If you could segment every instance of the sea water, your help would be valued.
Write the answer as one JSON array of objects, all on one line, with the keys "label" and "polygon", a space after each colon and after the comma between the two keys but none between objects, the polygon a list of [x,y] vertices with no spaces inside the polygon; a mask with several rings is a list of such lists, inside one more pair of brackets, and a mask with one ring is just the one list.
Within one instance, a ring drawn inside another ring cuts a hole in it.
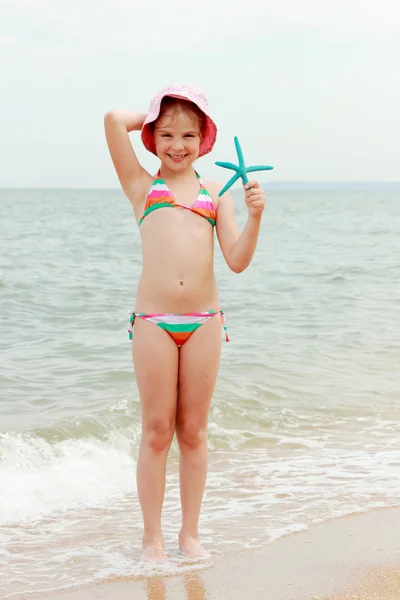
[{"label": "sea water", "polygon": [[[217,557],[242,549],[264,545],[286,534],[337,516],[400,504],[400,194],[395,191],[301,190],[268,192],[259,243],[252,265],[241,275],[231,274],[217,247],[215,268],[231,341],[223,346],[220,373],[210,412],[209,433],[209,473],[200,524],[203,545]],[[131,206],[119,190],[1,190],[0,195],[0,597],[60,588],[144,572],[139,563],[142,527],[135,477],[140,431],[139,401],[133,372],[127,326],[141,267],[140,241]],[[176,572],[189,567],[176,552],[180,513],[177,445],[170,452],[163,519],[166,548],[170,558],[165,568]],[[238,222],[242,227],[247,213],[240,193],[233,192]]]}]

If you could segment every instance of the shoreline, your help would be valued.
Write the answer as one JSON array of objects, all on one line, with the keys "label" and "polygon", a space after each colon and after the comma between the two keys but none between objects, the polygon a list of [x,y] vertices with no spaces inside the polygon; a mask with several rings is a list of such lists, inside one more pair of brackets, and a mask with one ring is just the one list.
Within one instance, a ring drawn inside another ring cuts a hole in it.
[{"label": "shoreline", "polygon": [[125,578],[58,592],[16,595],[11,599],[39,598],[43,600],[164,600],[233,600],[247,598],[254,600],[345,600],[349,599],[370,600],[398,600],[400,596],[400,507],[375,509],[365,513],[355,514],[312,525],[309,529],[284,536],[264,547],[232,554],[218,559],[213,565],[178,575]]}]

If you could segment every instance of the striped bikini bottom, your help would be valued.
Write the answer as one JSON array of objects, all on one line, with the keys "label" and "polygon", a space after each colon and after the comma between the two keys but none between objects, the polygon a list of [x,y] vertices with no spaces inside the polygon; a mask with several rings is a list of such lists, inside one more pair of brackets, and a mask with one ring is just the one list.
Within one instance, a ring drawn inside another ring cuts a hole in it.
[{"label": "striped bikini bottom", "polygon": [[195,331],[209,319],[214,317],[218,314],[220,314],[221,321],[224,329],[227,343],[229,339],[224,315],[224,311],[221,309],[204,312],[179,314],[157,314],[132,312],[128,329],[129,339],[132,339],[132,332],[135,319],[140,318],[149,321],[153,323],[168,333],[179,347],[183,345]]}]

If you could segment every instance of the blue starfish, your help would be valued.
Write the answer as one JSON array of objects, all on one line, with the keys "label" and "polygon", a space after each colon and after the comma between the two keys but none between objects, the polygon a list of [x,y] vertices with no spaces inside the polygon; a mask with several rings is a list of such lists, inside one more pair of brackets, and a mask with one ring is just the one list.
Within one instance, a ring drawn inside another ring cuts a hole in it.
[{"label": "blue starfish", "polygon": [[218,166],[236,171],[236,174],[233,176],[219,193],[219,196],[221,196],[241,177],[244,184],[248,183],[247,173],[264,170],[271,170],[274,168],[271,166],[260,165],[256,166],[246,167],[244,160],[242,150],[238,139],[235,135],[234,140],[238,158],[239,165],[234,165],[233,163],[223,162],[216,162],[215,164]]}]

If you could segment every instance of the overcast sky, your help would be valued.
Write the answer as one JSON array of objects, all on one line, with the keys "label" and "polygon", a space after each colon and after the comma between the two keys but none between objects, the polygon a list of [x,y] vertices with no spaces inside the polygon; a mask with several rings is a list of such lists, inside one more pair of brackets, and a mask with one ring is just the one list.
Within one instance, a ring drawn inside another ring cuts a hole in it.
[{"label": "overcast sky", "polygon": [[[272,181],[400,181],[400,0],[260,0],[203,0],[199,3],[183,0],[0,0],[0,187],[118,187],[104,138],[103,115],[112,108],[126,108],[146,112],[151,97],[164,85],[174,81],[198,85],[208,96],[211,113],[220,131],[212,154],[199,160],[196,167],[205,177],[226,181],[230,174],[213,165],[216,160],[235,161],[234,134],[239,136],[247,164],[261,163],[274,165],[275,171],[260,177]],[[158,161],[142,147],[138,132],[131,136],[144,167],[154,171]]]}]

